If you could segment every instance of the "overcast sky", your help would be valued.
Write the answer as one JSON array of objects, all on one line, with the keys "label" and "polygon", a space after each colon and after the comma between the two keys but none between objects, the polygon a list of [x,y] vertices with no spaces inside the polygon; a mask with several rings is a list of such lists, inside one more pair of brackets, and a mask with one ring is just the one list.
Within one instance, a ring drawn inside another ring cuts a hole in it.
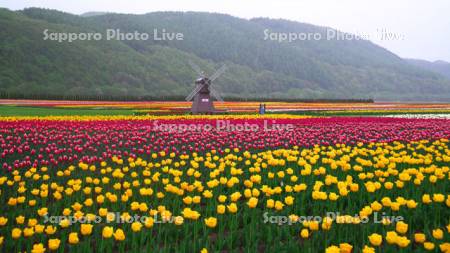
[{"label": "overcast sky", "polygon": [[[157,11],[201,11],[225,13],[244,18],[261,17],[282,18],[335,28],[339,30],[369,36],[371,40],[402,57],[432,60],[445,60],[450,62],[450,0],[307,0],[160,0],[78,0],[74,1],[54,0],[0,0],[0,6],[15,10],[31,7],[42,7],[60,10],[76,14],[92,11],[101,11],[139,14]],[[381,31],[389,32],[397,38],[381,39]]]}]

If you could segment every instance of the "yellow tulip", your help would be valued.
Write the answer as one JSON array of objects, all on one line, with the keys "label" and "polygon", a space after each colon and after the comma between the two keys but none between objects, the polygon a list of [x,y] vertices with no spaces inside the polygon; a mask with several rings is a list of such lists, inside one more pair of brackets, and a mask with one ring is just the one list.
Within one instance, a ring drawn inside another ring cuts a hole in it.
[{"label": "yellow tulip", "polygon": [[425,242],[423,245],[425,249],[430,251],[433,250],[434,250],[435,246],[435,244],[431,242]]},{"label": "yellow tulip", "polygon": [[417,202],[416,202],[413,200],[408,200],[407,202],[407,206],[408,208],[413,209],[417,207]]},{"label": "yellow tulip", "polygon": [[330,230],[333,222],[333,221],[334,220],[329,217],[324,217],[323,221],[322,222],[322,226],[321,226],[323,230]]},{"label": "yellow tulip", "polygon": [[446,243],[448,242],[444,243],[443,243],[439,245],[440,250],[445,253],[450,252],[450,243]]},{"label": "yellow tulip", "polygon": [[220,214],[224,214],[226,209],[225,205],[220,204],[220,205],[217,206],[217,213]]},{"label": "yellow tulip", "polygon": [[235,203],[231,203],[231,204],[227,206],[228,212],[232,213],[236,213],[238,209],[236,204]]},{"label": "yellow tulip", "polygon": [[175,225],[179,226],[183,224],[184,222],[184,218],[181,216],[176,216],[175,215],[174,220]]},{"label": "yellow tulip", "polygon": [[236,192],[230,195],[230,197],[231,201],[234,202],[238,201],[241,197],[241,193],[240,192]]},{"label": "yellow tulip", "polygon": [[56,227],[52,226],[53,225],[48,225],[45,229],[45,233],[48,235],[53,235],[56,231],[57,230]]},{"label": "yellow tulip", "polygon": [[99,216],[103,217],[107,216],[108,212],[108,209],[106,208],[100,208],[98,212],[99,212]]},{"label": "yellow tulip", "polygon": [[200,213],[196,211],[192,210],[189,208],[184,208],[182,212],[182,213],[184,217],[185,218],[189,219],[196,220],[200,217]]},{"label": "yellow tulip", "polygon": [[398,222],[396,224],[396,230],[398,233],[405,234],[407,232],[408,228],[408,224],[407,224],[402,221]]},{"label": "yellow tulip", "polygon": [[431,198],[429,194],[424,194],[422,197],[422,201],[424,204],[428,204],[432,202]]},{"label": "yellow tulip", "polygon": [[208,217],[210,218],[206,218],[205,221],[206,226],[211,227],[209,228],[213,228],[216,227],[217,223],[217,219],[213,217]]},{"label": "yellow tulip", "polygon": [[329,199],[332,201],[336,201],[339,197],[339,195],[335,194],[337,193],[331,192],[329,195]]},{"label": "yellow tulip", "polygon": [[19,224],[24,224],[25,218],[24,216],[19,216],[17,217],[16,218],[16,223]]},{"label": "yellow tulip", "polygon": [[85,236],[88,235],[90,235],[92,233],[93,225],[91,224],[81,224],[80,229],[81,227],[81,234]]},{"label": "yellow tulip", "polygon": [[116,241],[121,241],[125,240],[125,235],[122,229],[118,228],[114,233],[113,235]]},{"label": "yellow tulip", "polygon": [[386,240],[388,243],[389,244],[395,244],[397,240],[398,235],[397,234],[395,231],[388,231],[386,235]]},{"label": "yellow tulip", "polygon": [[36,233],[40,234],[44,232],[45,227],[44,225],[36,224],[34,228]]},{"label": "yellow tulip", "polygon": [[192,201],[192,197],[188,196],[187,195],[184,199],[183,197],[183,202],[188,205],[192,204],[193,200]]},{"label": "yellow tulip", "polygon": [[8,218],[2,217],[0,217],[0,226],[5,226],[7,223],[8,222]]},{"label": "yellow tulip", "polygon": [[436,202],[440,203],[445,201],[445,196],[442,194],[433,194],[433,197],[432,198],[434,202]]},{"label": "yellow tulip", "polygon": [[400,247],[403,248],[407,247],[410,243],[410,240],[403,236],[398,236],[396,240],[396,244]]},{"label": "yellow tulip", "polygon": [[353,246],[347,243],[342,243],[339,245],[340,251],[340,253],[351,253],[353,248]]},{"label": "yellow tulip", "polygon": [[380,246],[382,242],[382,236],[376,233],[372,233],[374,234],[371,234],[368,238],[370,242],[373,246]]},{"label": "yellow tulip", "polygon": [[248,200],[247,204],[249,207],[250,208],[254,208],[256,207],[258,203],[258,199],[254,197],[252,197]]},{"label": "yellow tulip", "polygon": [[202,193],[205,198],[212,198],[213,196],[212,192],[208,190],[206,190]]},{"label": "yellow tulip", "polygon": [[284,204],[280,201],[275,201],[275,209],[278,210],[282,210],[284,206]]},{"label": "yellow tulip", "polygon": [[31,217],[28,221],[28,223],[27,223],[29,227],[34,227],[37,223],[37,219],[33,219]]},{"label": "yellow tulip", "polygon": [[199,196],[194,196],[192,199],[193,203],[198,204],[201,202],[201,197]]},{"label": "yellow tulip", "polygon": [[311,221],[310,223],[309,221],[309,229],[312,231],[318,231],[319,229],[319,222],[315,221]]},{"label": "yellow tulip", "polygon": [[415,233],[414,235],[414,239],[416,243],[424,243],[426,239],[426,235],[423,233]]},{"label": "yellow tulip", "polygon": [[45,252],[45,248],[43,244],[41,243],[37,244],[34,244],[32,249],[31,252],[32,253],[43,253]]},{"label": "yellow tulip", "polygon": [[69,238],[68,240],[70,244],[78,244],[79,242],[78,234],[75,232],[73,232],[69,234]]},{"label": "yellow tulip", "polygon": [[141,231],[142,225],[140,222],[134,222],[131,224],[131,228],[133,232],[137,232]]},{"label": "yellow tulip", "polygon": [[340,253],[341,251],[342,250],[338,247],[334,245],[333,245],[331,246],[330,246],[325,249],[325,253]]},{"label": "yellow tulip", "polygon": [[226,201],[227,197],[225,195],[221,195],[218,197],[218,201],[221,203],[224,203]]},{"label": "yellow tulip", "polygon": [[76,203],[72,205],[72,209],[74,209],[76,211],[80,211],[82,208],[84,206],[79,203],[77,201]]},{"label": "yellow tulip", "polygon": [[301,237],[305,239],[309,237],[309,230],[305,228],[301,230],[300,235]]},{"label": "yellow tulip", "polygon": [[38,215],[42,217],[48,214],[48,208],[44,207],[42,208],[37,211]]},{"label": "yellow tulip", "polygon": [[105,226],[102,231],[102,237],[105,238],[111,238],[111,236],[112,236],[114,232],[113,228],[109,226]]},{"label": "yellow tulip", "polygon": [[72,210],[68,208],[65,208],[63,211],[63,215],[65,216],[69,216],[72,212]]},{"label": "yellow tulip", "polygon": [[22,230],[18,228],[16,228],[12,229],[12,233],[11,231],[12,237],[13,239],[17,239],[20,238],[21,234],[22,234]]},{"label": "yellow tulip", "polygon": [[147,217],[146,221],[145,219],[145,224],[144,224],[146,228],[150,228],[153,227],[154,223],[154,219],[151,217]]},{"label": "yellow tulip", "polygon": [[436,229],[432,230],[432,235],[434,238],[439,240],[443,238],[443,230],[439,229]]},{"label": "yellow tulip", "polygon": [[368,245],[365,245],[362,251],[362,253],[373,253],[377,252],[375,250],[375,248],[367,246]]},{"label": "yellow tulip", "polygon": [[48,248],[51,250],[57,250],[59,248],[60,244],[60,240],[58,239],[49,239],[48,242]]},{"label": "yellow tulip", "polygon": [[59,224],[62,228],[66,228],[70,226],[71,223],[70,220],[66,219],[62,219]]},{"label": "yellow tulip", "polygon": [[289,205],[293,205],[294,201],[294,197],[290,196],[286,196],[288,197],[285,197],[284,201],[286,205],[291,206]]}]

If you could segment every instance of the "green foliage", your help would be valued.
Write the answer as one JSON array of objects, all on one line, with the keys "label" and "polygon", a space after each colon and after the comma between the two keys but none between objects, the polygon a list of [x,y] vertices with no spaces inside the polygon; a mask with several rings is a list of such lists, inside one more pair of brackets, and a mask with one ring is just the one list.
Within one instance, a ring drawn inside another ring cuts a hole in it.
[{"label": "green foliage", "polygon": [[[246,20],[220,14],[185,12],[159,12],[142,15],[108,14],[79,16],[51,10],[32,8],[17,12],[0,9],[0,88],[0,97],[74,96],[87,97],[131,97],[135,98],[150,97],[164,98],[186,96],[193,88],[193,81],[197,76],[188,64],[189,60],[195,62],[210,75],[225,62],[230,68],[217,81],[217,88],[224,97],[250,98],[311,99],[322,98],[335,99],[340,98],[412,100],[444,100],[450,98],[450,81],[439,75],[411,65],[390,52],[367,41],[336,41],[332,40],[283,42],[264,40],[266,28],[273,32],[315,32],[324,34],[326,28],[283,20],[259,19]],[[48,28],[50,32],[99,32],[105,35],[105,30],[112,28],[127,32],[145,32],[153,35],[153,30],[184,33],[184,40],[180,41],[115,41],[99,40],[67,42],[45,41],[43,31]]]},{"label": "green foliage", "polygon": [[102,109],[94,109],[86,108],[88,109],[78,108],[62,108],[40,107],[34,107],[12,106],[4,106],[0,105],[0,116],[60,116],[83,115],[133,115],[136,113],[132,110],[122,109],[110,109],[106,108]]},{"label": "green foliage", "polygon": [[440,74],[450,79],[450,63],[443,61],[439,61],[431,62],[424,60],[410,59],[406,59],[409,63],[416,66],[420,68],[426,69],[433,72]]}]

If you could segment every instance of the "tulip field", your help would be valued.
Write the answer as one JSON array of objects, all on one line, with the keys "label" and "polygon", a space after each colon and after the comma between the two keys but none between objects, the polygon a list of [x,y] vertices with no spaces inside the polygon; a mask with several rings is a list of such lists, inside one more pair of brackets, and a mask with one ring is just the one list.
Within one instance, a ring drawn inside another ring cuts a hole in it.
[{"label": "tulip field", "polygon": [[0,252],[245,252],[450,252],[450,118],[434,118],[354,116],[317,116],[283,113],[258,115],[252,113],[196,116],[190,115],[114,115],[0,116]]}]

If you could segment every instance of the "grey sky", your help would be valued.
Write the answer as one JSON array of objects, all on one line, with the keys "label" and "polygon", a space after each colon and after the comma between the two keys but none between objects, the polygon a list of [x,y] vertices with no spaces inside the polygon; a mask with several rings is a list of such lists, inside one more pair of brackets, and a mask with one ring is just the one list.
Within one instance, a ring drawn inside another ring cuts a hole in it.
[{"label": "grey sky", "polygon": [[[386,48],[402,57],[432,60],[445,60],[450,62],[450,1],[446,0],[311,0],[198,0],[194,1],[184,0],[164,0],[160,1],[152,0],[80,0],[72,1],[56,0],[0,0],[0,6],[15,10],[27,7],[44,7],[79,14],[90,11],[102,11],[139,14],[156,11],[201,11],[225,13],[244,18],[261,17],[282,18],[324,26],[328,26],[346,32],[368,35],[372,41]],[[380,39],[380,30],[393,33],[398,39]]]}]

